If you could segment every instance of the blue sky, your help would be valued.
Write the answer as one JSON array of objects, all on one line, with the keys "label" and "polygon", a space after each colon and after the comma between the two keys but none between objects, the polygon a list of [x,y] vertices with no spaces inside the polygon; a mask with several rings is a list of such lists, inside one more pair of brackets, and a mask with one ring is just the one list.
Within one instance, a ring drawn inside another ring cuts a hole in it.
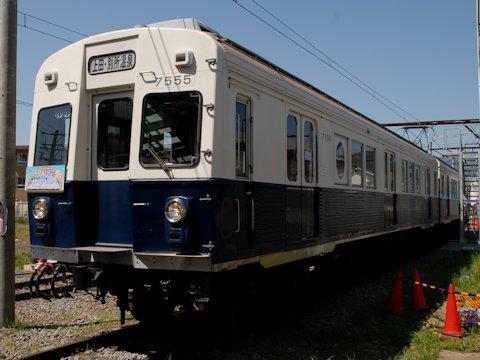
[{"label": "blue sky", "polygon": [[[478,95],[476,57],[475,0],[362,0],[301,0],[291,1],[257,0],[264,6],[281,18],[334,59],[382,94],[422,120],[478,117]],[[403,120],[336,73],[245,12],[231,0],[133,1],[114,1],[18,0],[19,10],[87,34],[94,34],[174,18],[195,17],[226,36],[240,43],[354,108],[380,122]],[[17,99],[32,103],[35,74],[44,59],[69,43],[18,27],[18,64]],[[17,104],[17,144],[28,144],[32,108]],[[27,17],[27,25],[72,40],[78,40],[78,36]],[[250,0],[237,0],[264,17],[269,18]],[[18,22],[23,24],[23,16],[19,14]]]}]

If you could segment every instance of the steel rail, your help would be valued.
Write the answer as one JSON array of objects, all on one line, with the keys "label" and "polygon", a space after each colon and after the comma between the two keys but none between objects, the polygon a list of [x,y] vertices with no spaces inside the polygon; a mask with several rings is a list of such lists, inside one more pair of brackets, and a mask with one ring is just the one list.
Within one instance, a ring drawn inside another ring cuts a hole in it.
[{"label": "steel rail", "polygon": [[26,356],[21,358],[21,360],[45,360],[58,359],[69,356],[95,346],[111,346],[125,340],[141,330],[142,326],[137,324],[135,325],[129,325],[116,330],[111,331],[91,337],[85,338],[63,345]]},{"label": "steel rail", "polygon": [[[32,298],[36,298],[38,297],[34,291],[34,294],[33,295],[28,291],[24,292],[16,293],[15,296],[15,301],[20,301],[27,300]],[[73,285],[64,285],[66,286],[61,286],[56,289],[61,290],[66,290],[69,292],[73,291],[74,287]]]},{"label": "steel rail", "polygon": [[[16,290],[20,289],[27,288],[30,282],[29,280],[24,280],[26,281],[20,281],[15,283],[15,288]],[[52,279],[52,277],[46,277],[48,278],[44,278],[40,279],[40,283],[44,284],[50,282]],[[67,274],[66,279],[72,279],[72,275],[68,275]],[[58,279],[60,279],[59,277]]]}]

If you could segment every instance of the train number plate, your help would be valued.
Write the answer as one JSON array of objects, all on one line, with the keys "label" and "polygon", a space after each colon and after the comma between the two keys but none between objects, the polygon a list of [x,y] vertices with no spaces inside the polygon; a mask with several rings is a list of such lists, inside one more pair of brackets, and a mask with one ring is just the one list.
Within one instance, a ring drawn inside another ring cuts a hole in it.
[{"label": "train number plate", "polygon": [[118,53],[93,57],[89,59],[89,74],[93,75],[112,72],[128,70],[132,69],[135,65],[135,60],[136,60],[134,51],[127,51]]}]

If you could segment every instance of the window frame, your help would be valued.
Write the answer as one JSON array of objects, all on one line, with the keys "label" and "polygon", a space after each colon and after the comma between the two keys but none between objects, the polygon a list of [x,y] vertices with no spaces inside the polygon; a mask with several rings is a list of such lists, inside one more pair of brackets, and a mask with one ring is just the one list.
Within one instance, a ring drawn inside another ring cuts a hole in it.
[{"label": "window frame", "polygon": [[[365,146],[362,142],[350,139],[350,150],[349,154],[350,162],[350,184],[351,186],[360,187],[364,187],[365,183],[364,176],[365,178]],[[362,167],[361,170],[362,170],[360,178],[361,178],[361,184],[354,184],[353,181],[353,145],[354,143],[359,144],[360,144],[361,150],[360,152],[361,156],[360,162]]]},{"label": "window frame", "polygon": [[[19,166],[26,166],[28,162],[28,153],[22,152],[20,152],[15,155],[17,155],[16,160],[16,165]],[[25,156],[25,160],[20,160],[20,158],[23,154]]]},{"label": "window frame", "polygon": [[[334,166],[335,180],[335,184],[349,186],[349,156],[350,158],[349,149],[349,140],[348,138],[338,134],[334,134]],[[342,144],[344,151],[344,163],[343,176],[341,179],[338,175],[337,160],[337,146]]]},{"label": "window frame", "polygon": [[389,158],[388,151],[385,150],[384,153],[384,162],[383,160],[384,166],[384,191],[387,192],[389,191]]},{"label": "window frame", "polygon": [[[203,96],[200,91],[192,90],[193,91],[170,92],[150,92],[144,95],[142,102],[141,122],[140,129],[140,134],[138,154],[138,160],[142,168],[149,170],[161,170],[161,166],[151,166],[145,165],[142,161],[142,139],[144,132],[144,127],[145,105],[147,97],[152,95],[179,94],[194,94],[198,95],[199,99],[199,109],[197,119],[197,135],[195,140],[197,144],[196,143],[195,151],[196,151],[195,155],[196,161],[189,164],[178,164],[166,163],[169,168],[194,168],[198,166],[200,162],[201,154],[201,138],[202,134],[203,112]],[[132,128],[133,126],[133,118],[132,120]]]},{"label": "window frame", "polygon": [[[234,143],[235,147],[234,149],[235,165],[234,169],[235,173],[235,178],[245,180],[249,180],[253,171],[251,158],[252,154],[252,148],[251,150],[252,142],[251,134],[252,118],[252,101],[250,97],[240,94],[236,94],[235,98],[234,107],[234,111],[235,115],[234,120]],[[237,159],[236,149],[237,143],[237,126],[236,111],[237,101],[246,105],[246,117],[245,121],[246,129],[245,144],[246,142],[245,161],[245,173],[239,174],[237,171],[236,163]]]},{"label": "window frame", "polygon": [[[301,122],[301,118],[300,115],[292,112],[288,112],[286,118],[286,131],[285,135],[286,143],[286,180],[291,183],[299,183],[299,167],[300,163],[299,158],[299,153],[301,149],[299,145],[299,122]],[[291,118],[295,119],[295,178],[290,180],[289,173],[289,163],[288,150],[289,152],[288,143],[288,129],[289,121]],[[302,170],[300,173],[300,181],[302,176]]]},{"label": "window frame", "polygon": [[424,180],[425,184],[425,195],[430,196],[432,195],[431,180],[431,170],[429,166],[425,166],[425,176]]},{"label": "window frame", "polygon": [[62,106],[67,105],[70,107],[69,130],[68,140],[68,144],[66,149],[66,153],[65,164],[60,165],[58,166],[63,166],[67,167],[69,159],[71,130],[71,125],[73,114],[73,108],[71,103],[69,102],[65,102],[67,103],[63,103],[46,107],[44,107],[38,110],[36,119],[35,130],[35,145],[33,151],[34,151],[33,156],[33,166],[50,166],[48,165],[35,165],[36,152],[38,143],[38,128],[39,118],[41,111],[53,108]]},{"label": "window frame", "polygon": [[407,193],[408,193],[408,162],[404,159],[402,159],[402,192]]},{"label": "window frame", "polygon": [[[365,164],[364,179],[365,177],[364,182],[366,188],[371,189],[376,189],[377,187],[377,175],[377,150],[375,147],[365,144],[364,145],[364,154],[365,152],[364,159]],[[367,165],[367,154],[369,149],[374,151],[373,152],[373,163],[374,167],[373,172],[373,186],[369,186],[367,183],[367,174],[368,170]]]},{"label": "window frame", "polygon": [[422,192],[422,187],[421,166],[417,164],[414,164],[414,193],[417,194],[421,194]]},{"label": "window frame", "polygon": [[[306,184],[312,185],[316,183],[316,164],[317,160],[316,151],[316,128],[314,120],[306,117],[302,116],[302,174],[302,181]],[[305,158],[306,144],[305,127],[307,123],[311,125],[312,147],[311,151],[312,155],[311,164],[312,170],[311,177],[311,181],[307,181],[305,167]]]},{"label": "window frame", "polygon": [[[19,177],[21,176],[17,177],[16,176],[15,182],[16,188],[19,189],[24,189],[25,187],[26,179],[25,175],[24,177]],[[18,181],[19,179],[23,179],[23,184],[19,184]]]},{"label": "window frame", "polygon": [[[112,168],[100,166],[99,162],[100,150],[99,122],[99,114],[97,108],[96,119],[96,132],[97,130],[96,138],[97,142],[96,147],[96,164],[97,168],[105,172],[114,171],[125,171],[129,170],[130,166],[130,161],[131,161],[130,157],[132,144],[132,140],[134,120],[133,113],[134,101],[133,96],[131,97],[127,96],[123,97],[113,98],[108,98],[101,100],[98,104],[98,108],[103,103],[107,101],[111,101],[129,99],[132,103],[132,115],[130,127],[130,140],[128,160],[128,164],[124,167],[120,167]],[[143,129],[143,110],[142,112],[142,131]],[[140,135],[143,136],[143,130]],[[141,140],[140,142],[140,148],[141,146]]]},{"label": "window frame", "polygon": [[[415,194],[415,164],[411,162],[407,161],[407,175],[408,183],[407,181],[408,187],[407,192],[411,194]],[[411,171],[411,179],[410,176],[410,169]]]},{"label": "window frame", "polygon": [[[387,151],[388,155],[389,177],[389,192],[393,192],[392,193],[396,192],[396,154],[392,151]],[[392,163],[391,159],[392,160],[394,161]]]}]

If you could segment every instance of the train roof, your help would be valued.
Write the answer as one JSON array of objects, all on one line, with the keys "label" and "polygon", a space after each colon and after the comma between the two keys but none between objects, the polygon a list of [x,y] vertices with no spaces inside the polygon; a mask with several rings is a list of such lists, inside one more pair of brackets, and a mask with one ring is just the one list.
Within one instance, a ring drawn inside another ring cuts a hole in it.
[{"label": "train roof", "polygon": [[183,18],[181,19],[174,19],[153,23],[148,25],[149,27],[172,28],[180,28],[205,32],[214,36],[220,43],[229,45],[251,57],[267,66],[272,68],[276,71],[310,89],[349,111],[369,122],[375,126],[381,128],[407,144],[411,145],[428,155],[438,160],[446,166],[456,171],[454,168],[440,158],[433,156],[422,148],[387,128],[371,118],[349,106],[323,91],[311,84],[287,71],[261,56],[232,40],[225,37],[218,32],[194,18]]}]

